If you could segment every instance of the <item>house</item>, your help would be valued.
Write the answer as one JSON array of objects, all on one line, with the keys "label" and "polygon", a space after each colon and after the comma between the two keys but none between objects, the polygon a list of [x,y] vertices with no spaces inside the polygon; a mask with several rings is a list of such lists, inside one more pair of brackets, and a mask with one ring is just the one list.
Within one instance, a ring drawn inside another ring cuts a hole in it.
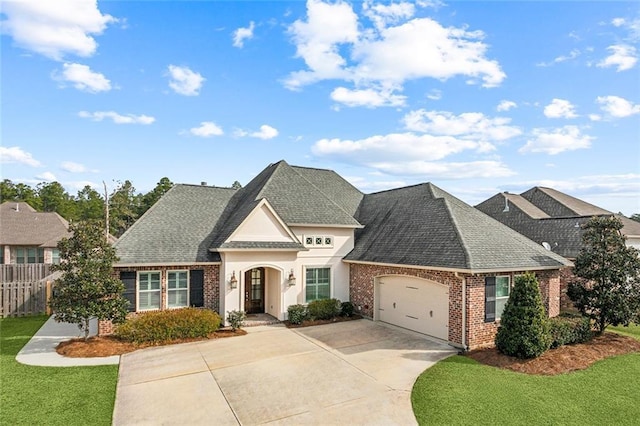
[{"label": "house", "polygon": [[[490,216],[553,252],[573,261],[583,246],[582,237],[584,232],[583,225],[595,216],[616,216],[621,220],[624,226],[621,232],[626,238],[626,244],[640,249],[640,223],[596,206],[551,188],[541,187],[534,187],[520,194],[499,193],[476,206],[477,209]],[[573,278],[572,269],[568,268],[563,271],[561,283],[562,307],[571,306],[571,302],[566,296],[566,289],[569,281]]]},{"label": "house", "polygon": [[67,221],[55,212],[38,212],[26,202],[8,201],[0,204],[0,264],[54,264],[59,263],[59,253],[56,245],[61,239],[69,236]]},{"label": "house", "polygon": [[[132,311],[138,312],[187,306],[202,306],[223,313],[233,310],[243,310],[249,313],[265,312],[281,320],[286,320],[288,306],[330,297],[352,302],[363,316],[407,328],[444,340],[457,347],[471,348],[493,344],[500,316],[516,275],[533,270],[538,276],[545,305],[550,316],[559,314],[559,273],[569,262],[429,183],[371,194],[362,193],[333,171],[294,166],[281,161],[267,167],[243,188],[237,190],[198,185],[176,185],[123,234],[115,245],[120,260],[113,269],[124,283]],[[110,323],[101,323],[101,333],[110,332]]]}]

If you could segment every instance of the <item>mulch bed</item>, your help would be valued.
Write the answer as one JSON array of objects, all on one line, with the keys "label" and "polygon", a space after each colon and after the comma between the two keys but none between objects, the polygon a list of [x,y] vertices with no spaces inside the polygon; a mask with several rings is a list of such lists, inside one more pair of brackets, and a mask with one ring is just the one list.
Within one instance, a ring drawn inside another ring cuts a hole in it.
[{"label": "mulch bed", "polygon": [[336,317],[332,319],[328,320],[305,320],[300,324],[292,324],[287,320],[283,321],[283,322],[287,328],[299,328],[319,325],[335,323],[355,320],[363,318],[361,316],[356,314],[349,317]]},{"label": "mulch bed", "polygon": [[57,353],[64,356],[73,358],[104,357],[122,354],[149,347],[191,342],[245,335],[247,332],[242,329],[233,330],[229,328],[225,328],[216,331],[205,338],[178,339],[160,344],[136,344],[118,339],[114,336],[92,337],[86,341],[80,338],[62,342],[56,347]]},{"label": "mulch bed", "polygon": [[545,375],[557,375],[587,368],[597,361],[613,356],[626,354],[634,352],[640,352],[640,340],[614,333],[608,332],[585,343],[562,346],[558,348],[549,350],[539,357],[534,359],[524,360],[502,354],[495,348],[478,349],[468,352],[467,356],[483,364],[528,374]]}]

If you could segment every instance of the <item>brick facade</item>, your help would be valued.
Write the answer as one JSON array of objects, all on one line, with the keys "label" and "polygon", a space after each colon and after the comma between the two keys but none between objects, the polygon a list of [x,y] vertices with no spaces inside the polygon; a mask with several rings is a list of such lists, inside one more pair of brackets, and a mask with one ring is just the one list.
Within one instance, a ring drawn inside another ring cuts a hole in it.
[{"label": "brick facade", "polygon": [[[485,276],[510,275],[512,284],[515,276],[523,272],[480,274],[467,274],[403,267],[357,264],[350,264],[350,299],[353,304],[360,308],[360,312],[364,317],[374,318],[374,278],[389,275],[404,275],[426,279],[447,285],[449,289],[449,324],[448,339],[450,343],[456,346],[463,346],[462,332],[463,310],[462,287],[465,282],[466,293],[464,298],[466,307],[465,335],[464,344],[468,349],[493,346],[499,322],[485,322]],[[560,270],[535,272],[539,282],[544,305],[550,317],[557,316],[560,312]]]},{"label": "brick facade", "polygon": [[[121,271],[152,271],[161,273],[161,298],[160,305],[162,310],[166,306],[167,290],[167,271],[178,270],[204,270],[203,297],[204,295],[204,308],[206,308],[219,312],[219,304],[220,300],[219,293],[220,289],[219,285],[220,281],[220,267],[216,264],[210,265],[167,266],[122,267],[115,267],[112,274],[119,279]],[[98,330],[99,335],[107,335],[113,333],[114,325],[109,321],[99,321]]]}]

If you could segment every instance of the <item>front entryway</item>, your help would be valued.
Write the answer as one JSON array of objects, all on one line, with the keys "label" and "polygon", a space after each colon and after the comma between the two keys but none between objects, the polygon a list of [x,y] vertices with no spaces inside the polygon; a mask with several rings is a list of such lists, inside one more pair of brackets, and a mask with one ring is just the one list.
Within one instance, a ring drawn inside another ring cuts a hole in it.
[{"label": "front entryway", "polygon": [[248,314],[265,313],[265,268],[254,268],[245,272],[245,312]]}]

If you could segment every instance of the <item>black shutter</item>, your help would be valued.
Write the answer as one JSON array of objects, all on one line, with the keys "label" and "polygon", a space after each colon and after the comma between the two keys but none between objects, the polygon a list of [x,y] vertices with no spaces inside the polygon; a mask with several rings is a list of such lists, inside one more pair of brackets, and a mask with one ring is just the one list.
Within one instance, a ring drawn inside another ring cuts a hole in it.
[{"label": "black shutter", "polygon": [[204,307],[204,296],[203,292],[204,276],[204,270],[190,270],[190,286],[189,290],[190,294],[190,306],[197,307]]},{"label": "black shutter", "polygon": [[124,283],[125,289],[123,295],[129,302],[128,311],[133,313],[136,309],[136,279],[137,275],[136,271],[120,271],[120,280]]},{"label": "black shutter", "polygon": [[485,322],[494,322],[496,317],[496,277],[485,277]]}]

